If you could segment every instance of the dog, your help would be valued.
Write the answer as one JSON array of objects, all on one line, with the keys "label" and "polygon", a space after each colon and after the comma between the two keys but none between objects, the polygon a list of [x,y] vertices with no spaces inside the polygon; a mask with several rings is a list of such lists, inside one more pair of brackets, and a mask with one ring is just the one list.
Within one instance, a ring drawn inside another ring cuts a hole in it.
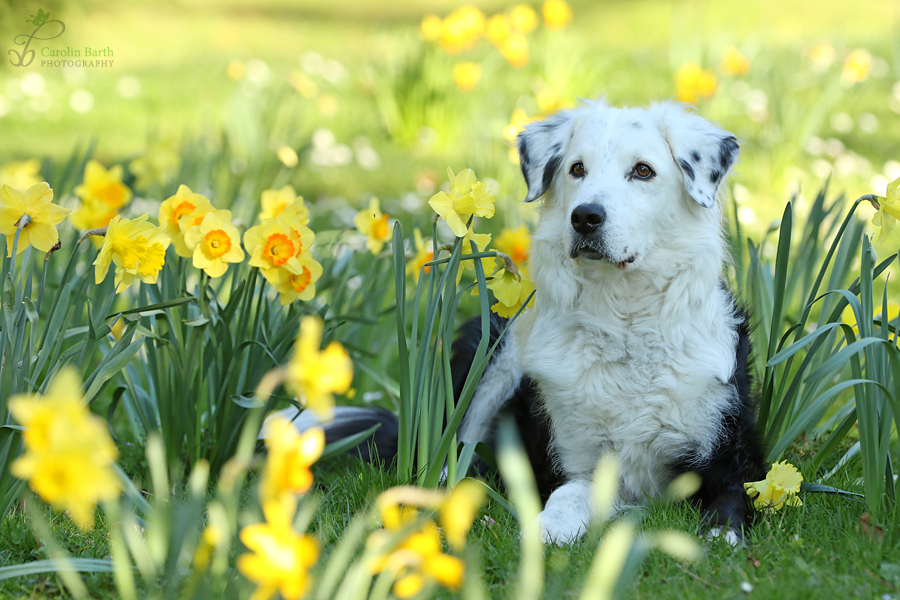
[{"label": "dog", "polygon": [[[664,102],[645,108],[614,108],[597,99],[526,125],[516,141],[528,202],[542,200],[530,250],[529,271],[536,287],[535,304],[515,320],[491,357],[459,429],[459,440],[492,444],[498,413],[510,412],[518,425],[545,503],[539,517],[542,540],[547,543],[567,543],[582,537],[593,515],[591,481],[596,462],[606,453],[616,453],[620,462],[619,507],[643,503],[663,494],[674,477],[690,471],[700,475],[701,486],[691,500],[701,507],[704,530],[738,544],[753,512],[743,483],[764,477],[763,454],[755,432],[755,408],[751,398],[749,323],[722,279],[727,256],[719,189],[740,155],[737,138],[676,102]],[[458,395],[481,335],[478,320],[462,327],[451,365]],[[360,409],[354,409],[328,439],[363,430],[376,421],[394,425],[384,412],[367,420]],[[497,340],[505,321],[492,315],[492,343]]]}]

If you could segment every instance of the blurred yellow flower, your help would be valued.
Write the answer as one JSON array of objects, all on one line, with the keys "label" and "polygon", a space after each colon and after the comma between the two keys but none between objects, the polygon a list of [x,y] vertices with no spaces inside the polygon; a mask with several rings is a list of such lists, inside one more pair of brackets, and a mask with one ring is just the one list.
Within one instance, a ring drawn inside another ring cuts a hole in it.
[{"label": "blurred yellow flower", "polygon": [[71,211],[52,203],[53,191],[45,181],[33,185],[23,192],[6,185],[0,186],[0,233],[6,236],[7,255],[11,257],[17,229],[22,225],[16,252],[20,254],[31,246],[42,252],[49,252],[59,241],[59,235],[56,227]]},{"label": "blurred yellow flower", "polygon": [[24,427],[23,440],[25,451],[11,466],[12,475],[28,481],[32,489],[45,501],[58,510],[68,511],[73,521],[83,530],[91,530],[94,522],[94,512],[97,502],[117,499],[120,490],[117,476],[113,466],[118,456],[116,447],[110,437],[106,422],[90,413],[81,394],[81,381],[73,368],[65,366],[52,380],[45,394],[18,394],[9,399],[9,412]]},{"label": "blurred yellow flower", "polygon": [[[488,281],[487,287],[492,290],[497,301],[490,309],[501,317],[509,318],[513,316],[521,307],[535,289],[534,285],[528,277],[527,271],[524,266],[518,266],[519,277],[505,269],[501,260],[497,259],[497,266],[501,271]],[[533,306],[533,297],[527,306]]]},{"label": "blurred yellow flower", "polygon": [[266,522],[244,527],[240,533],[240,539],[250,552],[239,555],[236,565],[240,573],[258,586],[250,600],[267,600],[278,591],[285,600],[299,600],[308,590],[311,583],[309,571],[319,558],[319,544],[312,536],[293,532],[294,502],[282,503],[271,500],[262,505]]},{"label": "blurred yellow flower", "polygon": [[696,103],[700,97],[711,97],[715,93],[717,85],[717,81],[715,76],[712,72],[704,70],[696,63],[686,63],[679,68],[676,74],[676,96],[678,100],[691,104]]},{"label": "blurred yellow flower", "polygon": [[822,42],[812,47],[810,51],[809,56],[814,68],[819,71],[823,71],[829,68],[834,63],[836,56],[836,52],[834,48],[830,43]]},{"label": "blurred yellow flower", "polygon": [[870,53],[864,49],[858,49],[849,53],[844,62],[841,76],[844,83],[850,85],[862,82],[868,77],[872,67],[872,57]]},{"label": "blurred yellow flower", "polygon": [[779,510],[786,504],[790,506],[801,506],[802,502],[796,495],[800,490],[803,477],[794,466],[786,462],[773,463],[765,479],[757,482],[748,482],[743,485],[749,496],[754,499],[754,508],[759,509],[770,509]]},{"label": "blurred yellow flower", "polygon": [[226,67],[226,74],[228,78],[234,81],[238,81],[244,78],[246,71],[245,64],[239,60],[231,60]]},{"label": "blurred yellow flower", "polygon": [[171,239],[177,254],[185,258],[192,256],[192,251],[186,244],[184,240],[184,234],[191,228],[199,225],[206,214],[215,210],[209,199],[198,193],[193,192],[188,186],[181,184],[175,194],[162,202],[159,209],[158,218],[166,233]]},{"label": "blurred yellow flower", "polygon": [[158,274],[164,265],[166,250],[171,242],[163,227],[158,227],[147,221],[149,215],[145,214],[133,220],[126,219],[118,215],[111,220],[104,236],[99,254],[93,263],[95,267],[95,283],[99,284],[106,278],[111,262],[116,265],[114,282],[117,294],[128,289],[136,279],[149,284],[157,283]]},{"label": "blurred yellow flower", "polygon": [[725,50],[720,65],[720,70],[727,75],[741,75],[746,73],[750,67],[750,61],[739,49],[734,46],[728,46]]},{"label": "blurred yellow flower", "polygon": [[143,155],[133,160],[129,165],[129,169],[136,178],[135,187],[145,189],[154,184],[165,186],[177,175],[181,165],[181,157],[175,147],[175,139],[166,139],[154,144],[147,148]]},{"label": "blurred yellow flower", "polygon": [[319,86],[305,73],[299,70],[293,70],[288,77],[288,83],[303,97],[309,99],[313,98],[319,94]]},{"label": "blurred yellow flower", "polygon": [[502,43],[500,47],[501,55],[508,61],[510,65],[516,68],[521,68],[527,65],[529,61],[529,57],[528,44],[526,38],[520,33],[511,33]]},{"label": "blurred yellow flower", "polygon": [[474,172],[470,169],[464,169],[457,175],[448,167],[448,176],[450,180],[450,193],[442,191],[436,194],[429,200],[429,204],[438,215],[445,220],[450,228],[457,237],[462,237],[466,235],[468,229],[467,222],[471,215],[489,218],[494,215],[494,196],[487,189],[484,183],[477,181]]},{"label": "blurred yellow flower", "polygon": [[505,15],[500,13],[491,17],[486,24],[485,37],[495,45],[500,46],[510,34],[510,29],[508,21]]},{"label": "blurred yellow flower", "polygon": [[538,18],[534,9],[528,4],[521,3],[515,6],[510,10],[509,17],[509,22],[513,28],[522,33],[529,33],[538,27]]},{"label": "blurred yellow flower", "polygon": [[299,162],[299,157],[294,149],[287,145],[280,145],[276,152],[278,158],[287,168],[293,168],[297,166]]},{"label": "blurred yellow flower", "polygon": [[438,40],[440,38],[442,31],[442,21],[439,16],[432,14],[428,14],[423,17],[420,28],[420,36],[424,41],[431,42]]},{"label": "blurred yellow flower", "polygon": [[473,62],[463,62],[455,65],[453,69],[453,75],[456,86],[463,92],[469,92],[476,86],[481,76],[482,70],[480,64]]},{"label": "blurred yellow flower", "polygon": [[407,266],[407,276],[412,277],[417,284],[421,273],[428,274],[431,268],[425,264],[434,260],[433,246],[431,239],[423,240],[422,235],[419,229],[415,227],[414,232],[414,244],[416,253],[412,260],[410,260]]},{"label": "blurred yellow flower", "polygon": [[465,5],[450,13],[443,22],[440,39],[442,47],[446,53],[455,55],[462,51],[474,47],[484,30],[486,20],[484,15],[475,5]]},{"label": "blurred yellow flower", "polygon": [[518,135],[533,119],[529,118],[525,110],[521,108],[515,108],[512,114],[509,123],[503,130],[503,137],[509,146],[509,155],[510,161],[514,164],[519,164],[518,152],[516,142]]},{"label": "blurred yellow flower", "polygon": [[323,322],[317,317],[306,316],[301,320],[300,333],[297,339],[292,357],[287,368],[286,383],[288,390],[299,397],[304,406],[316,412],[322,421],[329,422],[333,415],[333,394],[346,392],[351,386],[353,374],[353,364],[348,353],[339,342],[332,341],[324,350],[320,350],[323,328]]},{"label": "blurred yellow flower", "polygon": [[389,215],[381,213],[378,199],[373,197],[370,201],[369,207],[358,212],[354,219],[354,223],[358,231],[367,237],[367,247],[372,254],[378,254],[382,249],[385,243],[391,240],[393,231],[388,222]]},{"label": "blurred yellow flower", "polygon": [[286,185],[279,190],[273,189],[268,189],[262,192],[261,199],[262,210],[257,217],[262,221],[276,217],[281,214],[284,210],[290,208],[290,212],[293,212],[299,216],[304,225],[309,224],[309,211],[302,196],[298,196],[292,185]]},{"label": "blurred yellow flower", "polygon": [[286,267],[278,270],[278,282],[276,286],[281,304],[286,306],[296,300],[309,301],[315,296],[316,290],[315,282],[321,277],[323,270],[321,264],[316,261],[309,252],[304,252],[296,258],[298,265],[297,273],[293,273]]},{"label": "blurred yellow flower", "polygon": [[496,249],[508,255],[517,266],[521,266],[527,261],[531,238],[529,230],[526,226],[521,226],[515,229],[504,228],[495,240],[494,245]]},{"label": "blurred yellow flower", "polygon": [[466,567],[462,560],[442,552],[440,532],[436,524],[429,519],[424,521],[421,527],[413,530],[396,545],[390,545],[391,532],[394,528],[374,532],[367,541],[369,547],[381,547],[385,550],[370,563],[372,573],[391,572],[395,580],[393,590],[395,596],[403,599],[412,597],[418,594],[426,582],[433,581],[451,590],[460,590]]},{"label": "blurred yellow flower", "polygon": [[259,485],[260,500],[263,505],[270,500],[283,501],[284,494],[304,494],[312,486],[313,478],[310,468],[321,456],[325,443],[324,429],[317,427],[311,428],[301,435],[293,424],[280,414],[267,419],[263,432],[268,453]]},{"label": "blurred yellow flower", "polygon": [[452,547],[458,550],[464,547],[466,536],[471,526],[475,516],[485,499],[485,489],[483,485],[471,479],[465,479],[456,486],[439,507],[439,520],[443,533]]},{"label": "blurred yellow flower", "polygon": [[881,228],[877,241],[880,245],[884,240],[893,230],[898,219],[900,219],[900,178],[899,178],[888,184],[885,198],[878,198],[879,208],[872,220],[873,226]]},{"label": "blurred yellow flower", "polygon": [[116,165],[107,170],[97,161],[92,159],[86,165],[83,183],[75,188],[74,193],[81,198],[84,203],[98,201],[113,211],[118,211],[132,198],[132,191],[122,183],[123,169],[121,165]]},{"label": "blurred yellow flower", "polygon": [[42,181],[40,175],[41,161],[35,158],[22,161],[17,161],[4,164],[0,169],[0,186],[7,185],[15,189],[21,190],[25,190]]},{"label": "blurred yellow flower", "polygon": [[207,212],[199,226],[192,227],[186,231],[184,240],[187,247],[192,250],[192,263],[195,268],[202,269],[211,278],[220,277],[226,273],[229,263],[240,263],[244,258],[244,252],[241,246],[239,232],[231,222],[231,211],[224,209]]},{"label": "blurred yellow flower", "polygon": [[194,567],[201,571],[207,569],[214,553],[222,542],[224,537],[222,529],[214,525],[210,524],[205,527],[195,550],[193,558]]},{"label": "blurred yellow flower", "polygon": [[544,87],[535,94],[538,105],[542,116],[555,112],[561,109],[569,107],[573,104],[565,99],[548,87]]},{"label": "blurred yellow flower", "polygon": [[549,29],[560,29],[568,25],[572,18],[572,11],[568,4],[563,0],[546,0],[543,5],[543,16],[545,25]]}]

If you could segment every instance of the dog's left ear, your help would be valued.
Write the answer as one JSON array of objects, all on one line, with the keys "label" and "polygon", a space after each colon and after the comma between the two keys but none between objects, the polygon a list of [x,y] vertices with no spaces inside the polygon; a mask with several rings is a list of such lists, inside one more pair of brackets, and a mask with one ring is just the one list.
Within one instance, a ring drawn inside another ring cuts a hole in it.
[{"label": "dog's left ear", "polygon": [[676,163],[683,174],[685,187],[691,197],[699,204],[707,208],[714,207],[719,186],[733,166],[740,152],[738,141],[734,135],[717,127],[713,124],[700,116],[684,112],[679,106],[669,106],[664,116],[661,127]]},{"label": "dog's left ear", "polygon": [[544,119],[530,124],[518,135],[517,142],[520,164],[527,187],[525,202],[532,202],[541,197],[549,188],[563,158],[564,146],[570,133],[573,110],[563,110]]}]

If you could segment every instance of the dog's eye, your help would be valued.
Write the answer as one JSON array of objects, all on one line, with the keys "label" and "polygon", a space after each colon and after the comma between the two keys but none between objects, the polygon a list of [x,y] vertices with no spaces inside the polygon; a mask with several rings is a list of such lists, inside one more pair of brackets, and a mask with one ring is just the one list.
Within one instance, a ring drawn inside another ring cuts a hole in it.
[{"label": "dog's eye", "polygon": [[635,165],[632,171],[632,176],[642,180],[648,180],[653,177],[655,173],[651,167],[645,163],[640,162]]},{"label": "dog's eye", "polygon": [[570,173],[571,175],[579,178],[584,177],[585,173],[585,169],[582,162],[576,162],[571,166]]}]

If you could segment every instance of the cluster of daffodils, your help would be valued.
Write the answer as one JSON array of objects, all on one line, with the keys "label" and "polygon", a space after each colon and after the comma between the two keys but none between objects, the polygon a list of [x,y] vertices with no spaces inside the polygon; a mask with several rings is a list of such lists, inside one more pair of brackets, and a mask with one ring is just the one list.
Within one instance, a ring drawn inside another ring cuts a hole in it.
[{"label": "cluster of daffodils", "polygon": [[31,488],[45,501],[58,510],[68,511],[73,521],[83,530],[92,529],[94,522],[94,512],[98,502],[111,501],[118,497],[121,488],[114,467],[118,453],[104,421],[89,411],[80,392],[81,382],[73,368],[67,367],[58,373],[49,385],[46,393],[24,394],[13,396],[9,402],[9,410],[13,417],[24,429],[22,436],[25,452],[12,464],[11,471],[14,476],[29,482]]},{"label": "cluster of daffodils", "polygon": [[[389,489],[378,498],[377,505],[383,528],[372,533],[365,544],[375,554],[368,567],[372,573],[387,573],[393,581],[393,594],[400,599],[415,597],[426,586],[437,584],[452,590],[460,590],[465,572],[465,564],[460,558],[444,551],[443,535],[452,550],[459,552],[464,548],[466,536],[478,511],[484,500],[484,486],[473,480],[464,480],[449,493],[404,486]],[[437,521],[427,513],[419,509],[426,509],[437,513]]]},{"label": "cluster of daffodils", "polygon": [[[483,182],[479,182],[471,169],[465,169],[456,174],[448,167],[449,190],[437,192],[428,203],[446,223],[455,236],[462,239],[462,257],[472,254],[473,243],[477,252],[484,252],[491,241],[491,235],[486,233],[476,233],[474,227],[474,217],[491,218],[494,214],[494,196]],[[495,242],[496,250],[500,253],[495,260],[495,270],[488,282],[488,288],[492,290],[497,301],[492,307],[492,311],[504,317],[509,317],[515,314],[534,291],[534,285],[528,278],[526,265],[530,240],[527,228],[523,226],[517,229],[504,229]],[[416,253],[408,267],[408,272],[414,273],[417,282],[419,272],[427,272],[425,264],[433,259],[433,244],[424,242],[418,232],[415,241]],[[463,269],[473,270],[472,260],[462,260]],[[457,283],[462,275],[462,269],[457,274]]]},{"label": "cluster of daffodils", "polygon": [[298,196],[293,188],[288,185],[279,190],[266,190],[262,196],[262,211],[259,216],[261,224],[251,228],[244,234],[244,243],[251,257],[248,264],[259,268],[265,279],[278,291],[281,304],[286,305],[298,299],[306,301],[312,299],[316,292],[316,282],[322,275],[322,267],[312,256],[310,248],[316,236],[309,227],[309,212],[302,197]]},{"label": "cluster of daffodils", "polygon": [[797,496],[800,490],[803,479],[802,474],[792,465],[786,462],[773,463],[765,479],[757,482],[748,482],[744,484],[745,489],[754,502],[754,507],[759,510],[780,510],[784,505],[793,506],[801,506],[802,502]]},{"label": "cluster of daffodils", "polygon": [[[515,6],[505,12],[488,17],[474,5],[465,5],[455,10],[443,19],[432,13],[423,18],[420,29],[421,36],[425,41],[439,44],[445,53],[455,56],[476,47],[482,37],[491,42],[505,59],[515,68],[521,68],[527,65],[530,57],[527,35],[538,28],[541,20],[532,5],[522,3]],[[544,24],[550,30],[561,29],[571,21],[572,15],[571,9],[565,0],[545,0],[542,11]],[[468,92],[476,86],[481,76],[481,67],[477,62],[466,61],[456,64],[453,73],[454,79],[460,90]]]},{"label": "cluster of daffodils", "polygon": [[[708,98],[714,95],[718,86],[718,81],[715,73],[711,70],[704,69],[698,64],[691,61],[680,66],[675,75],[675,95],[678,100],[694,105],[700,98]],[[722,76],[729,77],[742,75],[748,72],[750,67],[750,60],[735,46],[727,46],[722,54],[719,66],[719,71]]]}]

